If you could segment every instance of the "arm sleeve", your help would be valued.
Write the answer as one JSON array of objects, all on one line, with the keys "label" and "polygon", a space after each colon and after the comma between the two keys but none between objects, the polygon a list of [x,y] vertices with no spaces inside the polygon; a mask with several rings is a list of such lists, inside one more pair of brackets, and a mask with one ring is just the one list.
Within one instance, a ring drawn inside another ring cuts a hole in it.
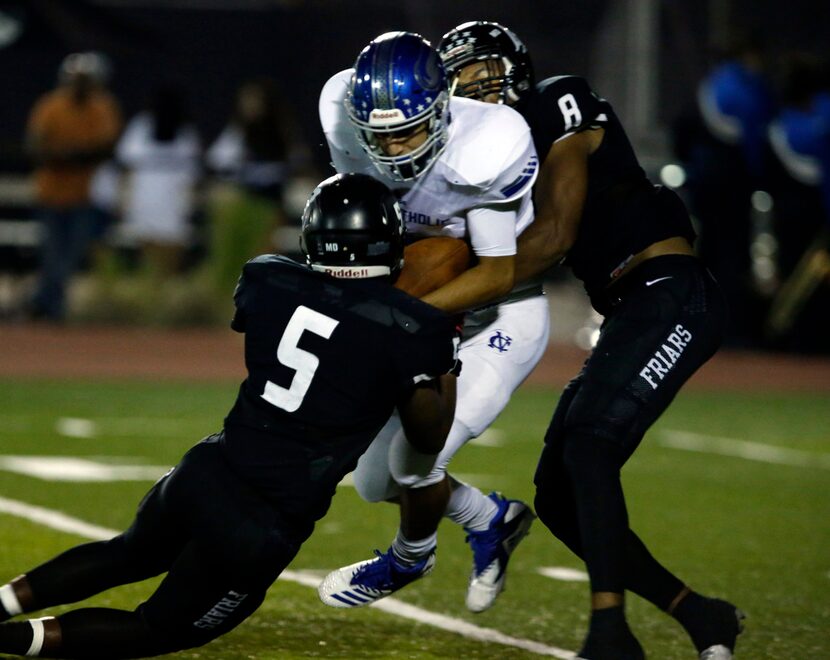
[{"label": "arm sleeve", "polygon": [[477,256],[494,257],[515,255],[517,251],[516,244],[516,229],[517,213],[514,205],[503,205],[497,206],[475,208],[468,212],[467,219],[467,226],[473,251]]}]

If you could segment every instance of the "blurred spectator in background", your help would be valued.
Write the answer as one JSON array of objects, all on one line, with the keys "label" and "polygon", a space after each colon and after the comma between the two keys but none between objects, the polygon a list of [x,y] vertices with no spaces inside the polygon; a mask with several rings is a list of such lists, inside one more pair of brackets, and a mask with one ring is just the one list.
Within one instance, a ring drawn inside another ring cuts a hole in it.
[{"label": "blurred spectator in background", "polygon": [[826,64],[817,58],[803,53],[793,53],[786,57],[781,84],[781,111],[769,127],[769,136],[776,165],[780,166],[772,190],[775,198],[776,220],[775,227],[778,240],[780,274],[785,278],[791,273],[802,253],[815,237],[820,228],[830,225],[830,177],[824,174],[830,172],[830,89],[826,85]]},{"label": "blurred spectator in background", "polygon": [[284,222],[283,203],[284,186],[291,170],[292,161],[298,149],[293,118],[285,106],[274,82],[268,79],[256,79],[243,83],[237,93],[233,115],[227,126],[208,150],[206,160],[210,169],[230,186],[218,186],[209,219],[211,230],[209,257],[213,276],[220,287],[232,289],[236,282],[239,269],[249,259],[258,254],[274,251],[272,232]]},{"label": "blurred spectator in background", "polygon": [[778,246],[778,268],[782,285],[773,302],[767,328],[769,337],[784,347],[809,351],[828,350],[826,312],[828,301],[827,273],[828,269],[828,237],[830,233],[830,85],[827,62],[807,53],[791,53],[785,58],[781,83],[781,110],[769,127],[769,139],[775,159],[775,175],[771,191],[775,200],[775,230]]},{"label": "blurred spectator in background", "polygon": [[675,151],[686,167],[690,207],[699,224],[698,253],[719,281],[731,308],[731,319],[726,344],[746,345],[756,342],[759,328],[751,275],[750,243],[752,226],[751,198],[753,191],[765,189],[768,153],[765,130],[774,113],[774,97],[765,75],[763,54],[759,43],[749,36],[736,39],[698,86],[696,110],[678,120],[675,126]]},{"label": "blurred spectator in background", "polygon": [[183,256],[191,241],[191,220],[194,209],[194,195],[201,171],[201,146],[198,132],[189,115],[182,91],[178,86],[166,84],[156,90],[147,110],[136,115],[129,123],[116,149],[117,160],[127,172],[128,180],[123,212],[125,233],[140,244],[142,265],[152,278],[165,277],[177,273],[181,266]]},{"label": "blurred spectator in background", "polygon": [[[115,223],[118,217],[118,211],[120,180],[120,173],[113,157],[101,162],[96,168],[90,182],[89,191],[89,198],[94,217],[90,248],[91,253],[92,266],[97,267],[108,251],[105,239],[110,229]],[[94,51],[87,53],[97,59],[98,63],[97,81],[100,86],[108,86],[112,77],[112,61],[106,54]]]},{"label": "blurred spectator in background", "polygon": [[105,90],[106,62],[96,53],[76,53],[66,57],[59,68],[59,87],[40,98],[31,111],[27,126],[27,148],[35,163],[35,191],[39,217],[43,224],[43,238],[41,243],[39,280],[28,310],[32,317],[61,322],[66,313],[65,297],[68,281],[84,257],[95,232],[95,219],[90,202],[90,183],[97,166],[110,156],[121,127],[121,116],[116,100]]}]

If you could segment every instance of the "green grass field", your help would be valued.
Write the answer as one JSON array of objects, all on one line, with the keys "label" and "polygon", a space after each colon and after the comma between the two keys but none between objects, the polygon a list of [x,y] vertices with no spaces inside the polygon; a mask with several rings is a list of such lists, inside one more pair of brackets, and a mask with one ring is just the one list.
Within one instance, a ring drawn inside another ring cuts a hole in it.
[{"label": "green grass field", "polygon": [[[632,524],[657,555],[701,592],[727,597],[748,612],[747,630],[739,642],[738,657],[750,659],[830,658],[830,399],[827,395],[698,393],[685,392],[651,431],[623,472]],[[51,509],[99,526],[119,529],[129,524],[135,506],[153,480],[78,482],[37,479],[9,468],[8,456],[57,456],[81,458],[112,466],[170,466],[195,441],[218,428],[236,393],[234,383],[26,381],[0,380],[0,462],[0,497]],[[536,653],[493,642],[484,642],[375,609],[331,610],[320,604],[313,588],[282,580],[273,586],[263,607],[236,631],[204,648],[178,654],[182,657],[279,659],[309,657],[362,658],[531,658]],[[434,574],[399,593],[404,602],[511,636],[577,651],[587,625],[587,584],[550,579],[538,573],[539,567],[583,567],[538,521],[513,558],[507,589],[494,609],[479,615],[468,614],[463,605],[470,556],[461,531],[445,521],[439,535],[439,560]],[[453,469],[480,487],[531,500],[532,474],[557,391],[521,390],[496,423],[498,446],[469,445],[455,460]],[[396,527],[397,512],[391,505],[363,503],[351,488],[342,485],[329,514],[290,568],[321,571],[369,557],[373,548],[387,548]],[[0,584],[83,538],[0,512]],[[631,596],[629,618],[651,659],[694,659],[695,653],[679,626],[651,606]],[[90,600],[90,604],[132,609],[155,586],[152,582],[115,589]]]}]

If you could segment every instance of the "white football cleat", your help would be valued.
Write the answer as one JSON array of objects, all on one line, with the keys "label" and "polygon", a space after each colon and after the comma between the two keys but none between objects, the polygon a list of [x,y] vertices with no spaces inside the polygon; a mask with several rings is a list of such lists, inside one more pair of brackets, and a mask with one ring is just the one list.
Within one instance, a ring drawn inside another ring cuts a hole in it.
[{"label": "white football cleat", "polygon": [[468,531],[467,540],[473,550],[474,560],[466,597],[466,607],[473,612],[481,612],[490,608],[504,588],[506,577],[506,570],[509,558],[520,542],[528,533],[535,515],[528,505],[518,500],[509,500],[496,493],[492,493],[488,496],[498,505],[498,511],[486,531]]},{"label": "white football cleat", "polygon": [[389,595],[431,572],[435,564],[435,552],[434,548],[423,560],[412,566],[401,565],[393,554],[391,548],[385,553],[375,550],[376,558],[359,562],[333,571],[327,575],[318,587],[318,594],[322,602],[329,606],[339,608],[350,608],[368,605]]}]

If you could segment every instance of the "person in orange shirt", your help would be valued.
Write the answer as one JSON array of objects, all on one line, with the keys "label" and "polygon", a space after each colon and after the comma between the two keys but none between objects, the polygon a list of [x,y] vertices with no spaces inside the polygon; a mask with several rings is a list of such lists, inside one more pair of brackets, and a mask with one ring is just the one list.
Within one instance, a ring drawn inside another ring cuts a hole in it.
[{"label": "person in orange shirt", "polygon": [[34,179],[38,213],[44,228],[41,250],[40,279],[29,309],[32,317],[60,321],[65,317],[65,287],[85,254],[94,230],[94,217],[89,198],[90,182],[97,166],[110,155],[121,128],[121,114],[116,101],[103,87],[106,64],[102,57],[94,53],[76,53],[66,57],[60,67],[58,88],[42,96],[36,103],[29,117],[26,136],[27,148],[36,165]]}]

